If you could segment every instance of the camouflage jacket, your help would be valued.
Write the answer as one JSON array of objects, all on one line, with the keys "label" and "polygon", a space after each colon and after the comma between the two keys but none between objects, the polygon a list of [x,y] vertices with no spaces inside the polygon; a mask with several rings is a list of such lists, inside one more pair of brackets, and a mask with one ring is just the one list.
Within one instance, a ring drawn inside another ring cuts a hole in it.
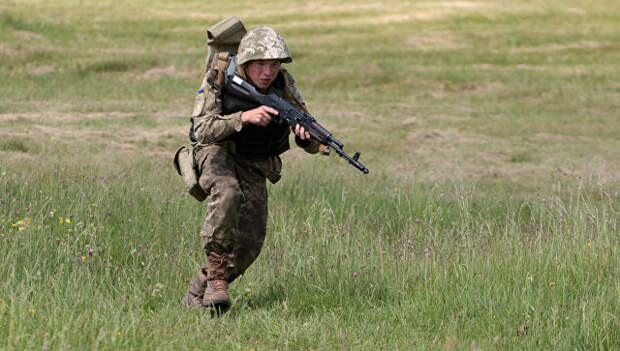
[{"label": "camouflage jacket", "polygon": [[[195,104],[191,119],[193,127],[193,135],[197,141],[192,144],[196,151],[211,144],[217,143],[242,130],[241,111],[226,115],[222,115],[222,97],[220,89],[217,84],[218,70],[217,65],[211,64],[204,78],[198,94],[195,99]],[[270,159],[252,161],[258,169],[264,170],[263,174],[274,184],[279,178],[281,163],[277,156]],[[284,78],[285,83],[284,98],[292,104],[296,104],[295,100],[303,101],[300,93],[294,84],[294,79],[284,68],[280,72]],[[304,147],[305,151],[313,154],[319,152],[319,143],[315,141]],[[295,137],[296,144],[302,148],[303,143],[299,138]],[[245,79],[245,74],[238,68],[237,73]]]}]

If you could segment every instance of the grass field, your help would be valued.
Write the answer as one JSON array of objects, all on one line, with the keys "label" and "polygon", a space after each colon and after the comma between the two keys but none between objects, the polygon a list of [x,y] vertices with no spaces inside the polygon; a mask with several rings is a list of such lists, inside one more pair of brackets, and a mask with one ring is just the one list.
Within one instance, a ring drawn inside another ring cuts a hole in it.
[{"label": "grass field", "polygon": [[[616,1],[316,1],[210,2],[200,1],[26,1],[0,2],[0,350],[28,349],[401,350],[525,350],[548,349],[609,350],[620,349],[620,3]],[[270,212],[267,241],[259,259],[232,287],[233,309],[220,318],[178,305],[203,258],[198,233],[207,207],[187,195],[170,162],[175,149],[187,141],[188,119],[204,68],[206,27],[231,14],[239,15],[248,27],[269,24],[285,37],[295,61],[288,66],[315,117],[341,140],[350,154],[358,150],[371,173],[366,176],[336,157],[313,157],[296,148],[284,154],[283,181],[270,187]]]}]

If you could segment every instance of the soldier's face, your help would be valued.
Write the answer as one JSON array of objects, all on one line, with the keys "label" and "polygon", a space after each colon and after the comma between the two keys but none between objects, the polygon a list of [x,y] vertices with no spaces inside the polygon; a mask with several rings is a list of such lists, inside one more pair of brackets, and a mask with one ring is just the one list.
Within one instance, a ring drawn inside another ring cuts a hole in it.
[{"label": "soldier's face", "polygon": [[274,59],[270,60],[255,60],[248,63],[246,68],[246,72],[253,84],[260,89],[267,89],[275,79],[280,69],[281,63],[279,60]]}]

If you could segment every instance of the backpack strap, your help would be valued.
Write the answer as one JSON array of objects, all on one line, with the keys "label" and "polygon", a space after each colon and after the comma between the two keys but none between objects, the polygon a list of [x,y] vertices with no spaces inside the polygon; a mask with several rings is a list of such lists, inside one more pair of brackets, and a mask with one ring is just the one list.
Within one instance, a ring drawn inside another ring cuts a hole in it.
[{"label": "backpack strap", "polygon": [[216,85],[218,89],[222,89],[223,87],[226,72],[229,61],[230,53],[228,52],[221,52],[216,55],[217,58],[215,64],[216,69],[217,67],[217,72]]}]

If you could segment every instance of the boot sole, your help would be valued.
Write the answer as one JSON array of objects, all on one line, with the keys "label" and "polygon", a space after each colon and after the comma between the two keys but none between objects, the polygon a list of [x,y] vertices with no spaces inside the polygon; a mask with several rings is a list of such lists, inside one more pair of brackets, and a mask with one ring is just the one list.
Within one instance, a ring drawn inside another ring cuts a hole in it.
[{"label": "boot sole", "polygon": [[230,301],[224,300],[217,300],[217,299],[212,302],[203,306],[207,307],[206,308],[210,309],[212,315],[216,314],[219,315],[224,313],[227,312],[230,307]]}]

